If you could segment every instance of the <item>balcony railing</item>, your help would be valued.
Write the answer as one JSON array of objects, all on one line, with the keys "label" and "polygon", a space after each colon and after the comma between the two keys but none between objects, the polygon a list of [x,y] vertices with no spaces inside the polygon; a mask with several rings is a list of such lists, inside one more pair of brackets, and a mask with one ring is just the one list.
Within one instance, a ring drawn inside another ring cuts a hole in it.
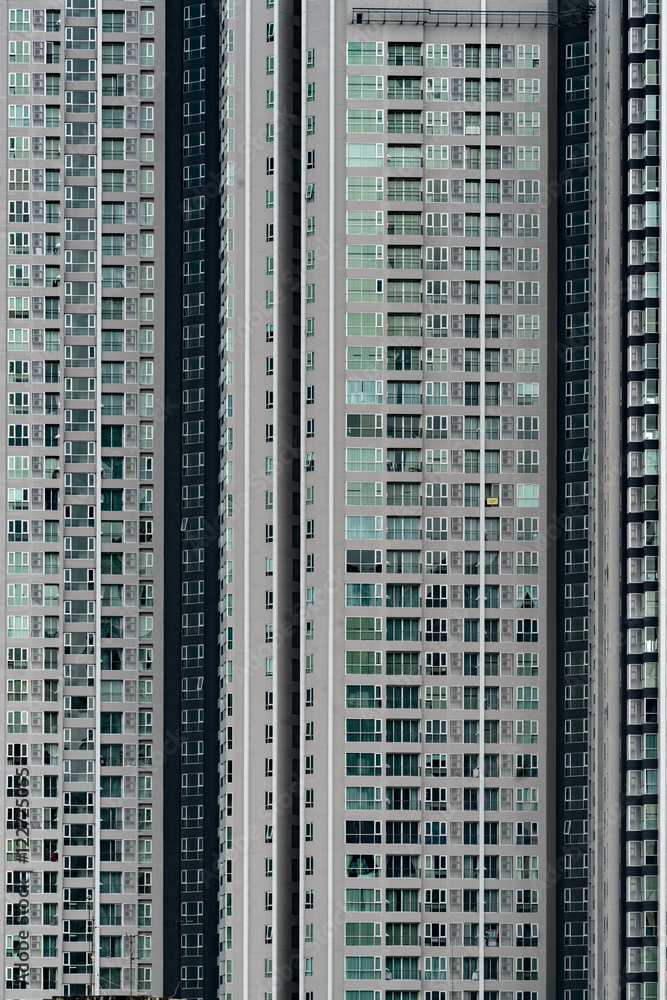
[{"label": "balcony railing", "polygon": [[423,464],[420,460],[419,462],[409,461],[405,462],[401,461],[387,461],[387,472],[421,472],[423,468]]}]

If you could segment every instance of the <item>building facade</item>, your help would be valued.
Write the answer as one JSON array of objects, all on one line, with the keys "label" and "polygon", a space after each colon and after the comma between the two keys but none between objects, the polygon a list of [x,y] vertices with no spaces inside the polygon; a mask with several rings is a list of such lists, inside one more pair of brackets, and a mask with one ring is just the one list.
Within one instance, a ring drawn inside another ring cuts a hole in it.
[{"label": "building facade", "polygon": [[590,304],[589,253],[591,223],[589,167],[591,146],[589,98],[590,60],[589,23],[562,25],[559,34],[558,79],[558,271],[559,275],[557,308],[558,402],[554,409],[558,422],[557,494],[558,516],[548,535],[559,547],[556,572],[557,644],[557,773],[552,777],[559,782],[555,868],[563,883],[556,888],[557,922],[556,926],[558,990],[584,990],[588,987],[586,966],[589,946],[588,873],[590,839],[588,812],[589,776],[589,514]]},{"label": "building facade", "polygon": [[162,742],[163,425],[160,404],[164,394],[164,173],[164,95],[164,9],[162,4],[73,1],[44,8],[5,8],[1,60],[3,82],[2,239],[6,259],[1,278],[6,312],[1,346],[6,398],[3,408],[5,526],[2,533],[5,669],[2,693],[6,738],[5,781],[6,877],[3,903],[6,947],[4,996],[151,991],[162,975],[162,935],[153,933],[162,905],[162,822],[162,782],[154,779],[154,735]]},{"label": "building facade", "polygon": [[164,995],[170,995],[179,988],[185,996],[216,995],[218,938],[209,930],[217,924],[219,835],[217,758],[219,729],[227,716],[217,710],[220,660],[218,647],[220,586],[218,575],[226,528],[218,474],[228,446],[221,438],[219,372],[226,359],[220,328],[221,275],[218,258],[220,217],[219,22],[216,9],[209,4],[166,4],[167,19],[165,96],[167,105],[178,109],[166,119],[166,142],[173,155],[165,162],[165,197],[170,209],[165,218],[165,239],[170,251],[165,270],[165,486],[165,581],[165,646],[172,654],[165,658],[165,720],[164,901],[162,931],[165,944]]},{"label": "building facade", "polygon": [[[587,21],[542,4],[520,13],[489,4],[488,13],[432,11],[419,5],[376,9],[313,3],[293,7],[226,7],[221,24],[223,97],[222,245],[234,270],[221,310],[234,388],[223,376],[221,409],[237,453],[222,472],[223,497],[236,494],[230,523],[237,553],[232,582],[223,570],[223,613],[235,612],[221,628],[223,710],[231,697],[243,740],[221,746],[226,790],[222,865],[220,993],[345,995],[346,1000],[472,998],[532,1000],[561,984],[570,998],[588,986],[556,940],[567,887],[579,885],[579,843],[553,882],[566,792],[558,745],[566,651],[584,649],[584,571],[559,583],[560,567],[587,544],[578,519],[566,540],[556,533],[566,475],[556,459],[568,414],[587,412],[588,398],[557,417],[567,347],[588,342],[568,339],[560,269],[568,273],[577,337],[588,277],[584,220],[570,252],[556,234],[563,214],[588,207],[588,149],[566,153],[556,106],[566,82],[564,45],[583,43],[569,59],[588,74]],[[554,189],[564,156],[577,183]],[[588,90],[563,97],[570,109],[587,108]],[[567,467],[587,462],[583,431]],[[566,704],[584,715],[580,685]],[[241,394],[245,410],[225,407],[225,397]],[[569,203],[582,186],[584,205]],[[557,351],[561,313],[564,351]]]},{"label": "building facade", "polygon": [[666,499],[660,475],[659,373],[667,338],[660,309],[662,147],[659,1],[482,3],[477,9],[267,0],[185,3],[168,0],[57,0],[47,9],[9,8],[1,69],[6,75],[0,222],[5,232],[6,461],[5,614],[6,997],[140,994],[208,998],[383,1000],[656,1000],[666,994],[667,816],[661,799],[667,743],[659,639],[667,611],[658,587],[666,550],[658,545]]}]

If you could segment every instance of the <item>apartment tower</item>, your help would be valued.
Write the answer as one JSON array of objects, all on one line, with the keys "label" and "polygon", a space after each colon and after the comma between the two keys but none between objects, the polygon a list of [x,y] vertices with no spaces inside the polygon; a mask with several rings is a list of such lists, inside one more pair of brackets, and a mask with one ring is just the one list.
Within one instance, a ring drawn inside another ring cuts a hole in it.
[{"label": "apartment tower", "polygon": [[6,6],[0,52],[3,100],[1,181],[4,264],[0,278],[6,310],[1,341],[6,398],[3,414],[6,453],[1,472],[6,525],[2,534],[5,619],[3,702],[6,738],[5,781],[6,876],[3,905],[6,947],[5,997],[151,992],[162,980],[162,934],[154,932],[162,910],[162,781],[152,753],[162,744],[163,501],[164,293],[164,5],[151,2],[68,0],[41,9]]},{"label": "apartment tower", "polygon": [[[583,814],[587,739],[571,748],[565,772],[558,734],[584,713],[587,582],[584,477],[588,464],[586,421],[588,352],[588,19],[540,2],[520,11],[489,2],[486,10],[432,10],[420,4],[360,7],[349,4],[271,4],[227,5],[221,23],[221,181],[222,257],[221,480],[221,716],[219,993],[371,1000],[533,1000],[566,988],[568,1000],[584,998],[587,912],[570,913],[571,886],[585,885],[586,837],[562,832]],[[567,842],[567,870],[553,877],[559,846]],[[558,461],[569,428],[567,471]],[[577,502],[566,509],[566,479]]]}]

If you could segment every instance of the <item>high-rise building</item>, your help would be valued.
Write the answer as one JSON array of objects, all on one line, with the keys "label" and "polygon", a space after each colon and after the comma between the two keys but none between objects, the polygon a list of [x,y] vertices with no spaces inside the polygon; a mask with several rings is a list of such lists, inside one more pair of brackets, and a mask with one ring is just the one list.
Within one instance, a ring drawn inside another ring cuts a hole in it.
[{"label": "high-rise building", "polygon": [[223,274],[221,311],[226,353],[221,405],[226,453],[221,475],[226,550],[221,557],[221,707],[235,739],[221,738],[221,991],[363,1000],[503,1000],[532,1000],[564,990],[568,1000],[582,1000],[588,985],[588,554],[589,134],[589,11],[539,3],[518,11],[493,2],[474,10],[433,10],[420,4],[359,7],[313,1],[306,4],[227,7],[221,25]]},{"label": "high-rise building", "polygon": [[162,978],[162,773],[154,769],[162,742],[163,498],[164,410],[164,4],[67,0],[40,9],[8,6],[2,10],[2,162],[0,166],[3,322],[0,350],[4,375],[2,490],[4,516],[0,558],[3,568],[3,683],[6,867],[3,911],[6,946],[4,995],[45,997],[105,992],[150,992]]},{"label": "high-rise building", "polygon": [[667,328],[660,307],[660,187],[667,185],[667,151],[661,137],[660,0],[595,5],[577,0],[363,6],[328,0],[163,0],[55,0],[48,9],[8,8],[0,68],[8,77],[0,123],[8,146],[0,177],[6,323],[0,338],[6,381],[6,533],[0,533],[5,582],[6,997],[157,994],[194,1000],[655,1000],[667,992],[667,813],[661,798],[667,742],[659,638],[667,620],[658,580],[667,573],[659,440],[667,431],[659,406],[659,363],[667,364]]}]

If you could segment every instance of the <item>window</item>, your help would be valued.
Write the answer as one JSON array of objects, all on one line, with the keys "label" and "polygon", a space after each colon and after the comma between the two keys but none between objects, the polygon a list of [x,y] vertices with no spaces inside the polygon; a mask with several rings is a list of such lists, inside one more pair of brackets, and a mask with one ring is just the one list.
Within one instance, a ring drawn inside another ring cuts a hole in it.
[{"label": "window", "polygon": [[30,74],[26,73],[10,73],[8,88],[10,96],[17,95],[30,95]]},{"label": "window", "polygon": [[[363,110],[349,109],[347,112],[347,132],[371,132],[380,133],[384,131],[384,112],[381,110]],[[310,116],[308,120],[308,135],[315,135],[315,116]]]},{"label": "window", "polygon": [[347,143],[347,166],[350,167],[356,166],[361,167],[377,167],[383,165],[384,157],[384,148],[382,144],[368,143]]},{"label": "window", "polygon": [[347,65],[382,65],[384,61],[383,54],[383,42],[347,42]]},{"label": "window", "polygon": [[539,404],[539,383],[517,383],[517,405],[522,405],[526,406]]},{"label": "window", "polygon": [[[346,253],[346,266],[349,268],[380,268],[384,266],[383,255],[383,247],[380,245],[348,245]],[[391,253],[392,248],[389,248]]]},{"label": "window", "polygon": [[519,146],[517,149],[517,167],[519,170],[526,169],[539,169],[540,165],[540,148],[536,146]]},{"label": "window", "polygon": [[[589,76],[587,75],[566,77],[566,101],[580,100],[588,98],[589,86]],[[538,95],[537,99],[539,99],[539,80],[535,81],[524,81],[527,83],[531,82],[538,84]],[[524,96],[524,100],[529,99]]]},{"label": "window", "polygon": [[[522,102],[539,102],[540,98],[540,80],[537,78],[520,78],[517,79],[517,101]],[[566,79],[566,89],[568,85],[572,86],[572,78]],[[574,99],[566,93],[566,100]],[[539,46],[532,46],[532,48],[539,48]],[[523,48],[531,48],[531,46],[526,46]]]},{"label": "window", "polygon": [[521,112],[517,114],[517,135],[522,136],[540,136],[540,112]]},{"label": "window", "polygon": [[30,154],[30,141],[28,137],[14,136],[10,136],[8,142],[8,155],[10,159],[15,158],[29,158]]},{"label": "window", "polygon": [[517,68],[537,68],[540,64],[540,45],[518,45],[517,50]]}]

